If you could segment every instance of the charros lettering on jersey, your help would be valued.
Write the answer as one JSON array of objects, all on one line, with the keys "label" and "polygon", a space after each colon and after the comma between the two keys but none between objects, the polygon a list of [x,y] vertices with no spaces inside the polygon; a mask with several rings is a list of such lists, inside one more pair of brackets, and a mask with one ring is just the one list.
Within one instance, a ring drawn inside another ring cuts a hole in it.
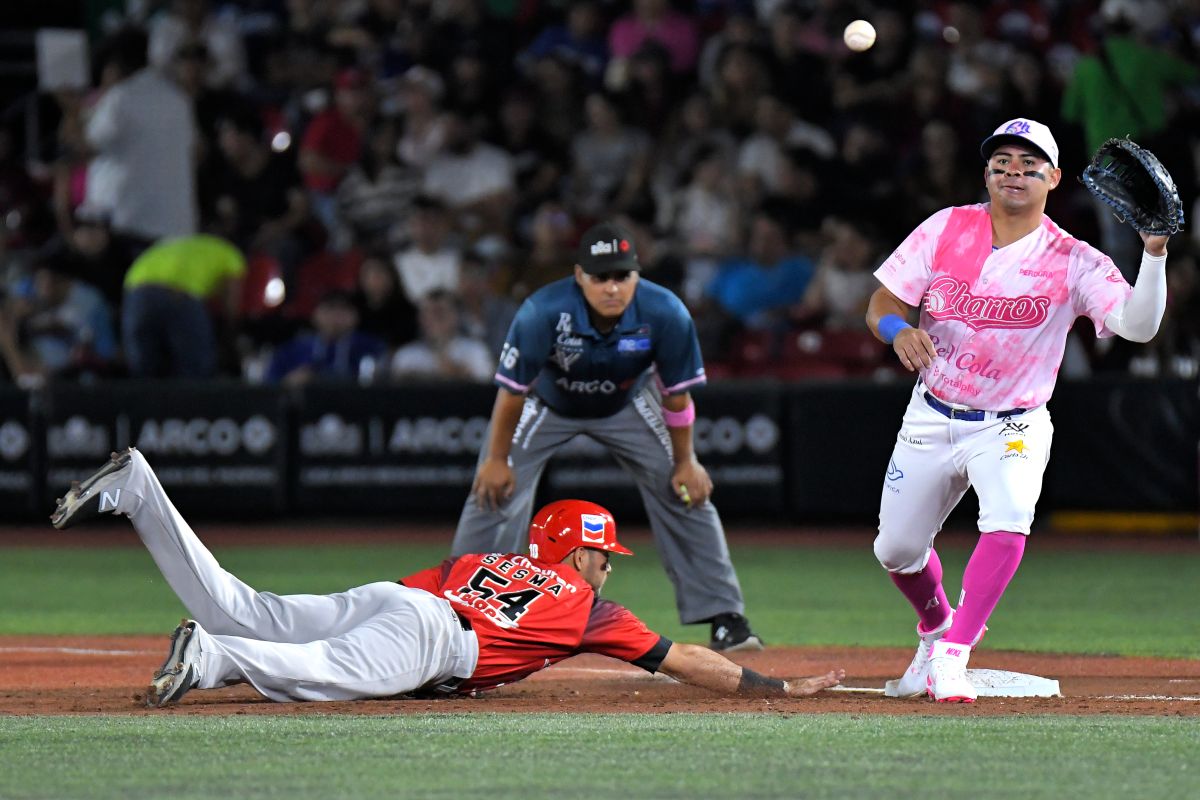
[{"label": "charros lettering on jersey", "polygon": [[1024,295],[1013,297],[971,294],[968,282],[950,276],[939,276],[930,286],[926,295],[925,306],[930,316],[939,321],[960,321],[975,331],[989,328],[1016,329],[1037,327],[1047,320],[1051,303],[1051,297]]}]

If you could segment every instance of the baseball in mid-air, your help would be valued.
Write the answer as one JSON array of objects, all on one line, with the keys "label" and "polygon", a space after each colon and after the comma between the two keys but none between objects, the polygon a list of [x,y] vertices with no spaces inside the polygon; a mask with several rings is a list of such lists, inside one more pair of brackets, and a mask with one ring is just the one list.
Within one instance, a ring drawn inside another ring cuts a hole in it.
[{"label": "baseball in mid-air", "polygon": [[859,52],[869,49],[874,43],[876,39],[876,31],[871,23],[862,19],[857,19],[848,24],[844,31],[843,38],[846,44],[851,50]]}]

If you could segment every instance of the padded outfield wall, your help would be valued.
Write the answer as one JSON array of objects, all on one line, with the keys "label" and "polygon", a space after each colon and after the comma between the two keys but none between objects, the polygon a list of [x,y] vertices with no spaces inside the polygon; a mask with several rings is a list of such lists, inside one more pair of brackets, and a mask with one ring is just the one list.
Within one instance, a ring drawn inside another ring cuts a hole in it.
[{"label": "padded outfield wall", "polygon": [[[237,383],[123,382],[90,386],[63,385],[32,392],[0,390],[0,521],[24,521],[45,515],[71,479],[89,474],[114,450],[133,444],[145,452],[182,511],[188,515],[226,517],[305,515],[409,515],[430,519],[455,518],[467,493],[495,391],[491,386],[439,384],[363,388],[341,384],[316,385],[295,391]],[[873,524],[887,461],[911,387],[907,384],[726,382],[709,386],[697,392],[696,450],[716,481],[718,506],[727,520]],[[1062,510],[1193,513],[1197,510],[1200,403],[1196,381],[1112,379],[1060,383],[1050,407],[1057,431],[1039,512]],[[580,437],[551,462],[541,488],[544,499],[583,495],[634,521],[641,518],[640,502],[632,482],[596,444]]]}]

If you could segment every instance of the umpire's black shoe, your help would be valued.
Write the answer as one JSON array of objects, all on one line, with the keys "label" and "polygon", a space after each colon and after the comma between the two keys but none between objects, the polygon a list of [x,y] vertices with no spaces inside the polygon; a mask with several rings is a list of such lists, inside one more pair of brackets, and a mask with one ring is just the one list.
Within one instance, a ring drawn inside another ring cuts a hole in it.
[{"label": "umpire's black shoe", "polygon": [[128,448],[124,451],[112,453],[109,462],[92,475],[81,482],[74,481],[66,495],[57,500],[57,506],[50,518],[52,525],[60,530],[68,528],[81,521],[89,519],[103,513],[116,513],[121,489],[107,491],[111,486],[124,478],[123,472],[131,465],[134,448]]},{"label": "umpire's black shoe", "polygon": [[750,628],[749,622],[743,615],[734,613],[716,615],[712,620],[711,649],[727,653],[742,651],[753,651],[765,649],[762,640]]}]

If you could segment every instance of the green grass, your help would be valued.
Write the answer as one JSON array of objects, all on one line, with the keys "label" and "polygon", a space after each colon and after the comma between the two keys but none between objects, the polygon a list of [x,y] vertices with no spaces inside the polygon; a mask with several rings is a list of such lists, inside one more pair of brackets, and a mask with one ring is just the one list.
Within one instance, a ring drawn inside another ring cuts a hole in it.
[{"label": "green grass", "polygon": [[7,798],[195,798],[470,797],[695,798],[838,797],[1109,798],[1193,796],[1197,780],[1195,750],[1200,721],[1117,717],[935,718],[720,714],[644,715],[475,715],[380,717],[252,717],[17,718],[0,720],[0,794]]},{"label": "green grass", "polygon": [[[331,716],[315,713],[297,716],[0,717],[0,798],[254,797],[311,798],[381,796],[440,798],[472,796],[629,798],[756,797],[838,797],[1107,798],[1195,796],[1200,718],[1163,717],[782,715],[778,714],[442,714],[427,716]],[[1192,555],[1033,547],[990,625],[989,648],[1200,657],[1200,561]],[[734,554],[754,625],[771,644],[912,645],[912,615],[872,558],[869,534],[858,548],[739,545],[734,535]],[[130,546],[88,549],[0,548],[0,634],[166,634],[185,612],[131,533]],[[372,580],[391,579],[440,561],[445,546],[400,544],[225,548],[215,551],[224,566],[258,588],[282,593],[335,591]],[[680,641],[704,641],[707,627],[678,624],[670,587],[648,541],[634,541],[637,558],[619,558],[605,594],[633,608],[653,628]],[[940,547],[952,599],[968,553],[963,540]]]},{"label": "green grass", "polygon": [[[988,648],[1198,658],[1200,650],[1200,559],[1187,555],[1103,549],[1092,551],[1032,547],[990,624]],[[748,613],[759,633],[771,644],[911,645],[913,615],[874,560],[868,535],[860,548],[756,546],[734,544],[734,557],[745,592]],[[5,601],[0,604],[0,634],[162,634],[172,629],[184,611],[140,546],[89,549],[11,548],[0,550],[0,580]],[[282,593],[335,591],[373,580],[392,579],[438,562],[446,554],[444,545],[397,545],[282,547],[227,547],[215,551],[224,566],[257,588]],[[678,641],[705,641],[707,626],[681,626],[675,614],[672,591],[648,541],[637,542],[637,558],[618,558],[605,594],[629,606],[654,629]],[[959,577],[969,552],[962,546],[938,546],[946,568],[948,596],[957,598]]]}]

